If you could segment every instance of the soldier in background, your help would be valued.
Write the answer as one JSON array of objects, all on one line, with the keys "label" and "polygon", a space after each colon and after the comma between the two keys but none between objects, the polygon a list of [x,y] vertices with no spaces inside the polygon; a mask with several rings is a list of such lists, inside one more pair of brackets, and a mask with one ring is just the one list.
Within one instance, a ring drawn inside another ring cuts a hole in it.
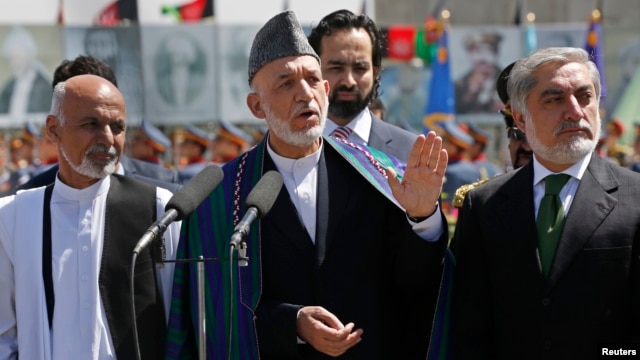
[{"label": "soldier in background", "polygon": [[147,120],[143,120],[140,127],[135,130],[134,135],[128,145],[130,157],[136,159],[164,166],[163,156],[170,147],[170,140],[160,129],[156,127]]}]

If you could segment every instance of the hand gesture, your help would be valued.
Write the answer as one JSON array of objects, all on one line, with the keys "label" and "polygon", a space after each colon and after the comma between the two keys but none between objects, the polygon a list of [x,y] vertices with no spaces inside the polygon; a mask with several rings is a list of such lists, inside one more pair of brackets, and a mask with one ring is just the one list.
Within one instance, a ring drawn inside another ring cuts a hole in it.
[{"label": "hand gesture", "polygon": [[387,168],[388,181],[394,197],[411,217],[427,217],[434,213],[441,192],[448,160],[448,154],[442,147],[442,139],[431,130],[427,135],[419,135],[413,146],[406,164],[406,168],[401,182],[399,181],[397,175],[393,169]]},{"label": "hand gesture", "polygon": [[361,341],[362,329],[354,330],[354,324],[350,323],[344,326],[337,317],[322,307],[316,306],[304,307],[299,312],[296,324],[298,336],[320,352],[335,357],[342,354]]}]

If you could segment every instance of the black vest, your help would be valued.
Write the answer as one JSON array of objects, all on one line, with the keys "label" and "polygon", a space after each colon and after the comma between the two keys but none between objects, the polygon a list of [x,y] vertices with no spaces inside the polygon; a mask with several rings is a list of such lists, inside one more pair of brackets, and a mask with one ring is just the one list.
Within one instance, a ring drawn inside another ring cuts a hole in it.
[{"label": "black vest", "polygon": [[[103,247],[99,277],[99,289],[116,355],[119,360],[135,359],[135,348],[130,300],[130,276],[131,262],[134,248],[147,229],[156,219],[156,187],[133,179],[113,174],[107,196]],[[166,332],[166,323],[162,295],[157,284],[156,269],[151,253],[153,245],[140,252],[136,260],[134,281],[136,320],[140,350],[142,359],[161,359],[164,355]]]}]

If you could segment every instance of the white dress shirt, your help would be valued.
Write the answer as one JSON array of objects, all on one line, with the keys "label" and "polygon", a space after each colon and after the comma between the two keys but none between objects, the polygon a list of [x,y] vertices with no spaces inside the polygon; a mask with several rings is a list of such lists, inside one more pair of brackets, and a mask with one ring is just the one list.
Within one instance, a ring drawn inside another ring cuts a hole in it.
[{"label": "white dress shirt", "polygon": [[[359,144],[368,145],[369,141],[369,137],[371,132],[372,122],[371,114],[368,108],[363,109],[356,117],[349,122],[346,126],[349,127],[352,131],[348,138],[349,141]],[[327,118],[323,134],[329,137],[333,131],[339,126],[329,118]]]},{"label": "white dress shirt", "polygon": [[[591,159],[592,153],[590,153],[570,167],[560,173],[571,175],[571,177],[563,187],[559,194],[560,199],[562,200],[565,216],[569,211],[570,207],[577,191],[578,187]],[[545,188],[544,179],[549,175],[558,174],[551,171],[539,163],[535,154],[534,155],[533,165],[534,167],[533,188],[535,213],[536,219],[541,201],[545,194]]]},{"label": "white dress shirt", "polygon": [[[102,254],[106,201],[111,177],[106,177],[86,189],[75,189],[67,186],[57,178],[51,198],[52,273],[55,300],[55,310],[50,335],[51,359],[115,359],[115,353],[98,285]],[[34,342],[38,339],[29,339],[30,334],[20,333],[20,323],[16,321],[15,308],[7,308],[10,302],[0,293],[0,359],[14,351],[20,343],[18,354],[22,358],[27,352],[21,346],[26,342],[16,337],[24,337]],[[169,312],[174,265],[166,264],[158,270],[159,285],[163,295],[167,317]],[[180,222],[169,226],[164,235],[167,258],[174,259],[179,237]],[[167,190],[156,187],[157,215],[163,214],[165,205],[173,195]],[[21,241],[12,237],[11,227],[3,223],[0,229],[0,245]],[[3,293],[13,293],[14,282],[20,275],[7,279],[0,271],[0,283]],[[0,246],[0,262],[7,261],[3,256],[7,256],[10,263],[18,261],[40,261],[40,259],[14,259]],[[41,278],[33,279],[33,286],[37,286],[43,282]],[[15,307],[32,305],[13,302]],[[34,216],[35,221],[41,221],[41,216]],[[43,326],[49,327],[45,319]]]}]

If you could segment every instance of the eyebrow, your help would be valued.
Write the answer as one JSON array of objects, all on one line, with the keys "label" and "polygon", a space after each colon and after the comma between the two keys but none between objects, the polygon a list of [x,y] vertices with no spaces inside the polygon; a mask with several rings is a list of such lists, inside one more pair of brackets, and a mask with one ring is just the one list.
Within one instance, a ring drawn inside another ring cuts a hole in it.
[{"label": "eyebrow", "polygon": [[[338,65],[343,66],[349,64],[345,61],[341,60],[335,60],[331,59],[327,61],[328,66],[329,65]],[[358,60],[351,63],[353,65],[363,66],[367,67],[371,64],[367,61],[365,60]]]},{"label": "eyebrow", "polygon": [[[550,88],[548,89],[547,89],[541,93],[540,97],[543,97],[551,95],[560,95],[566,93],[566,91],[562,89],[558,88]],[[591,90],[591,85],[586,85],[586,84],[580,86],[572,92],[583,92]]]}]

